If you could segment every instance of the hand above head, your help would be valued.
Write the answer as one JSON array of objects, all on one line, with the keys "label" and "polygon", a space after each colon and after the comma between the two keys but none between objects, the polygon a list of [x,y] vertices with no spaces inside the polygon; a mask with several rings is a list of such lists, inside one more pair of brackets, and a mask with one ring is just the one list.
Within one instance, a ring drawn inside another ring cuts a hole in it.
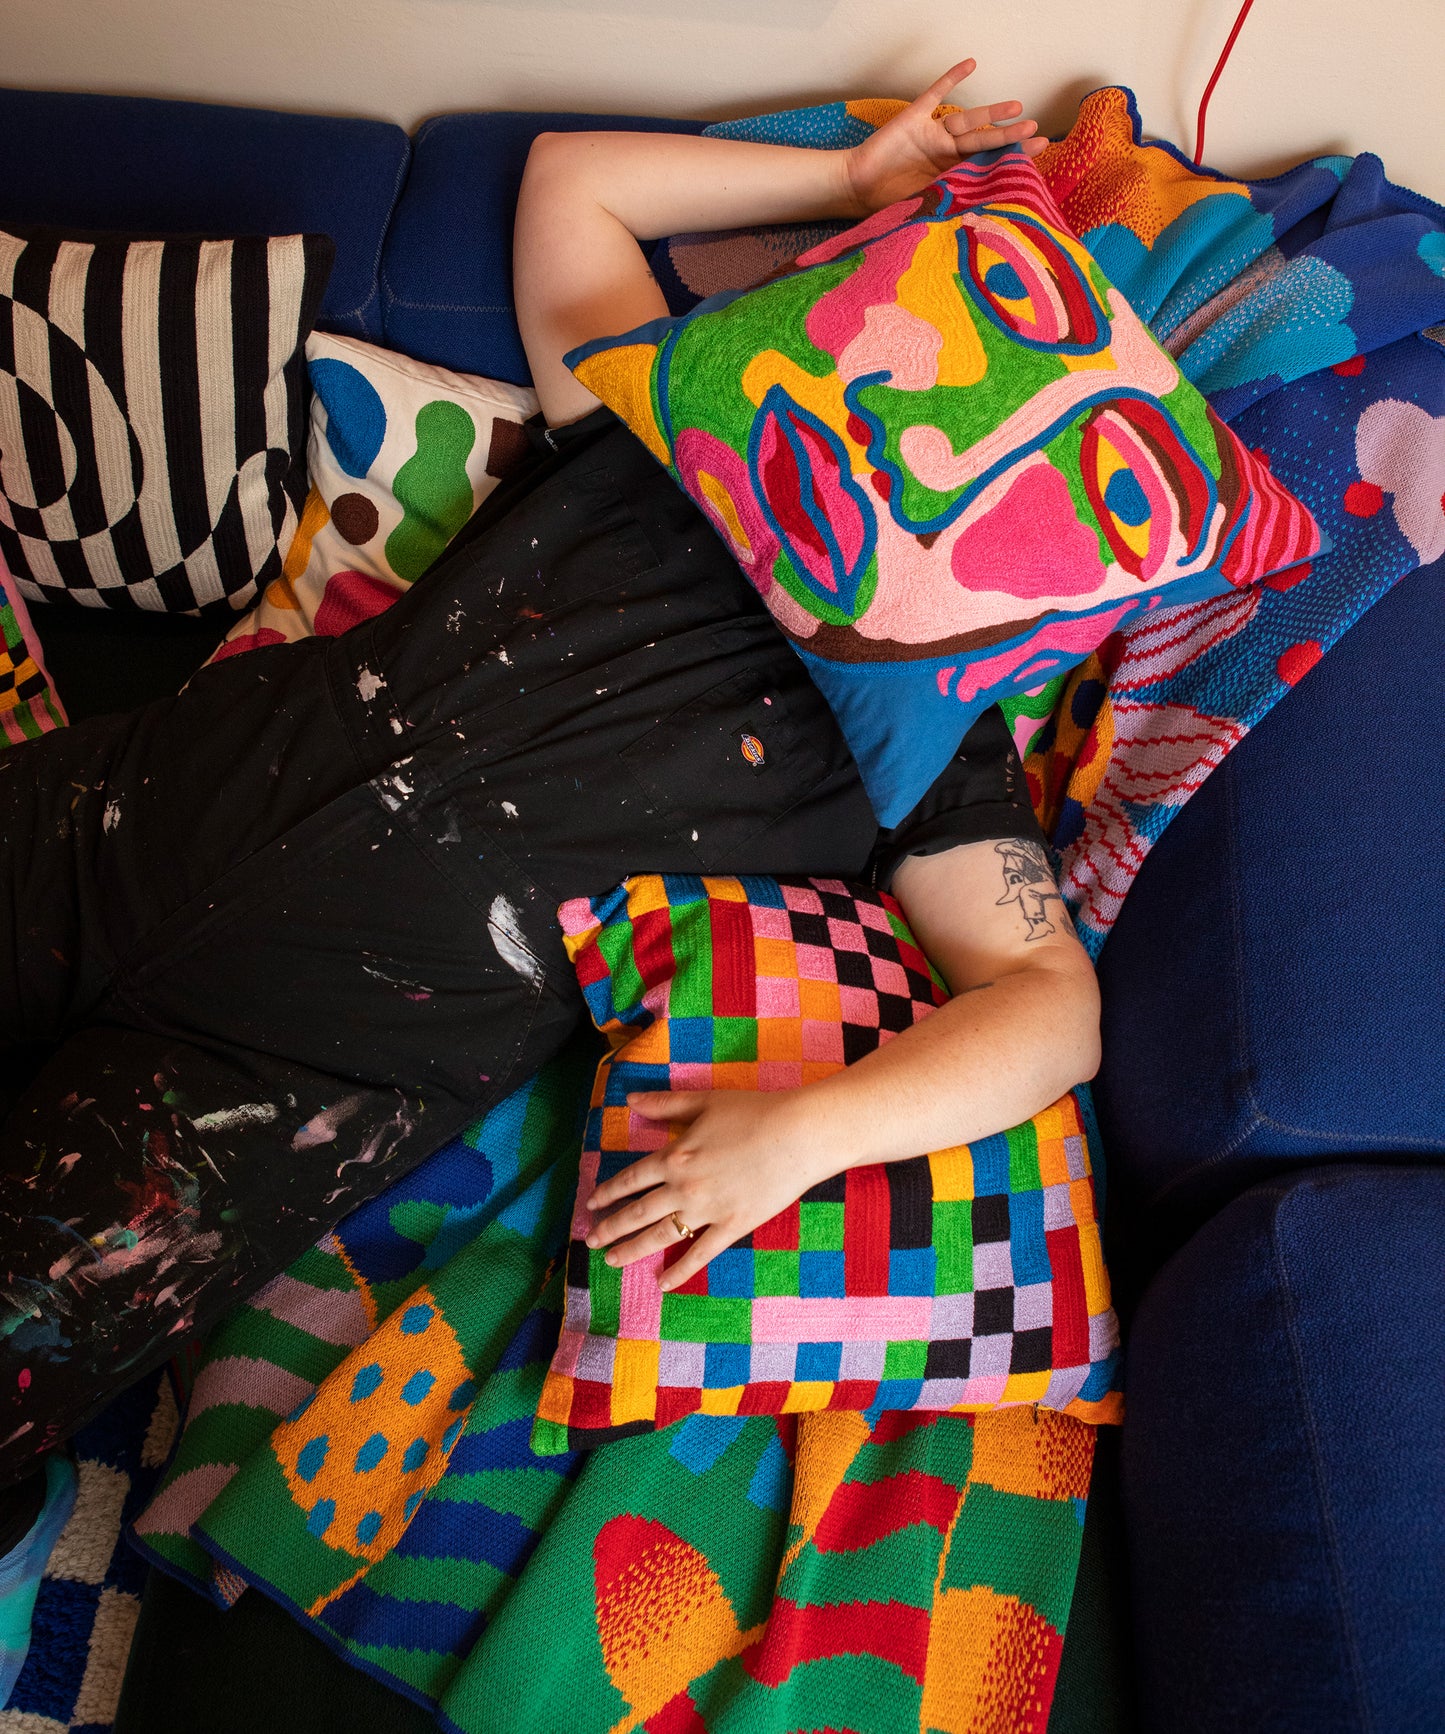
[{"label": "hand above head", "polygon": [[950,69],[907,107],[848,153],[849,172],[859,214],[867,214],[917,193],[966,155],[1020,142],[1025,155],[1038,156],[1049,142],[1037,136],[1037,122],[1022,117],[1022,104],[1016,101],[1000,102],[940,116],[936,111],[946,96],[975,70],[976,62],[968,58]]}]

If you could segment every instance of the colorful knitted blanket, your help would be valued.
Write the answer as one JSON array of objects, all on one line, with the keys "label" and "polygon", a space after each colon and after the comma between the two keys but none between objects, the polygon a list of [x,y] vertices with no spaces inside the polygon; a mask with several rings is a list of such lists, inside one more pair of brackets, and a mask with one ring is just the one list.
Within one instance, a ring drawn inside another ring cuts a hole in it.
[{"label": "colorful knitted blanket", "polygon": [[[150,1557],[228,1603],[250,1582],[286,1604],[348,1659],[427,1704],[449,1728],[779,1734],[783,1730],[1042,1730],[1046,1725],[1077,1559],[1094,1433],[1084,1423],[1015,1409],[976,1418],[702,1418],[577,1457],[533,1458],[526,1438],[560,1316],[559,1272],[592,1053],[579,1046],[408,1179],[356,1214],[231,1319],[207,1345],[176,1460],[136,1533]],[[1375,158],[1319,160],[1268,182],[1233,182],[1140,139],[1132,98],[1113,89],[1090,97],[1072,134],[1041,159],[1057,198],[1109,272],[1249,444],[1261,449],[1329,530],[1334,547],[1302,582],[1160,613],[1015,711],[1013,722],[1088,942],[1097,950],[1148,847],[1217,762],[1376,597],[1413,566],[1445,552],[1445,352],[1418,334],[1445,316],[1445,212],[1387,182]],[[741,259],[753,281],[792,240],[753,235],[671,244],[657,268],[677,296],[721,289]],[[751,124],[753,135],[844,145],[892,108],[843,103]]]},{"label": "colorful knitted blanket", "polygon": [[2,1734],[108,1734],[115,1717],[138,1618],[146,1574],[144,1564],[125,1539],[125,1528],[151,1499],[174,1444],[180,1420],[170,1377],[154,1372],[131,1387],[69,1442],[78,1473],[78,1500],[46,1566],[32,1621],[32,1641],[24,1666],[0,1718]]},{"label": "colorful knitted blanket", "polygon": [[138,1544],[157,1563],[228,1604],[250,1583],[282,1601],[347,1659],[436,1710],[443,1725],[477,1734],[745,1731],[1044,1730],[1076,1571],[1094,1428],[1065,1416],[1018,1407],[977,1417],[831,1414],[776,1419],[693,1416],[674,1428],[559,1458],[532,1455],[528,1434],[561,1320],[561,1273],[595,1048],[579,1043],[428,1164],[355,1214],[215,1333],[193,1385],[185,1434],[158,1497],[136,1525]]},{"label": "colorful knitted blanket", "polygon": [[[1076,671],[1006,705],[1046,830],[1059,854],[1061,882],[1086,943],[1096,956],[1149,849],[1204,778],[1361,614],[1405,573],[1445,553],[1445,329],[1422,336],[1445,319],[1445,209],[1388,181],[1376,156],[1316,158],[1269,180],[1241,181],[1189,163],[1168,143],[1144,143],[1132,93],[1110,86],[1086,98],[1074,129],[1037,160],[1064,213],[1110,277],[1224,419],[1309,507],[1334,544],[1309,570],[1209,602],[1161,610],[1111,639]],[[832,231],[817,225],[672,237],[652,263],[675,312],[711,294],[753,283]],[[836,149],[857,143],[904,105],[869,99],[713,126],[713,134]]]}]

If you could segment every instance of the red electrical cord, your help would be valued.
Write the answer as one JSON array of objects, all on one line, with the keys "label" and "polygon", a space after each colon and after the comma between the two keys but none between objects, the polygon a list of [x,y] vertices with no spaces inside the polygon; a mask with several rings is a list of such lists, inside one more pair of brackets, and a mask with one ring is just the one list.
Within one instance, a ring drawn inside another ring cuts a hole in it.
[{"label": "red electrical cord", "polygon": [[1233,27],[1203,94],[1199,108],[1196,126],[1196,141],[1193,161],[1197,165],[1202,163],[1207,109],[1212,95],[1255,0],[1244,0]]}]

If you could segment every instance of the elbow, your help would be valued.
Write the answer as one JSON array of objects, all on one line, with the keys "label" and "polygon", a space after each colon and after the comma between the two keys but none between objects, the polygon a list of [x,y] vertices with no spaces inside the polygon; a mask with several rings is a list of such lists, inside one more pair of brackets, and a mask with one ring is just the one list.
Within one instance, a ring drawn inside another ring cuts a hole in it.
[{"label": "elbow", "polygon": [[1073,1063],[1070,1069],[1074,1072],[1070,1087],[1089,1082],[1098,1074],[1102,1058],[1101,1001],[1097,979],[1090,966],[1086,971],[1080,971],[1078,984],[1072,996],[1069,1049]]},{"label": "elbow", "polygon": [[1075,1085],[1089,1083],[1097,1076],[1102,1060],[1101,1034],[1097,1019],[1091,1027],[1081,1033],[1077,1054]]},{"label": "elbow", "polygon": [[600,135],[590,132],[541,131],[535,136],[529,149],[523,178],[543,175],[576,175],[585,163]]},{"label": "elbow", "polygon": [[576,135],[549,131],[536,134],[529,149],[524,168],[523,191],[534,191],[539,182],[550,182],[568,173],[568,161],[575,145]]},{"label": "elbow", "polygon": [[1078,962],[1071,964],[1054,983],[1051,998],[1054,1015],[1051,1020],[1052,1048],[1060,1069],[1060,1095],[1095,1078],[1101,1063],[1101,1000],[1097,979],[1091,964],[1081,957]]}]

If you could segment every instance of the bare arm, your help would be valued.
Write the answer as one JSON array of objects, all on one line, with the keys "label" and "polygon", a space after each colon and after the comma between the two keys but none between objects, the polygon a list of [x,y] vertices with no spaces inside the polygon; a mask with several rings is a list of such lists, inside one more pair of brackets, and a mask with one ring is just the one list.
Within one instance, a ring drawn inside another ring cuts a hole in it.
[{"label": "bare arm", "polygon": [[518,204],[514,236],[514,289],[522,337],[543,412],[551,426],[575,421],[599,402],[568,370],[561,358],[571,349],[601,336],[615,335],[667,314],[667,308],[638,243],[674,233],[827,217],[856,218],[921,189],[963,154],[1024,139],[1029,152],[1045,148],[1016,102],[999,103],[936,119],[933,111],[975,65],[967,60],[952,68],[906,110],[854,150],[813,150],[683,135],[606,132],[538,135],[529,156]]},{"label": "bare arm", "polygon": [[903,862],[893,887],[921,944],[955,996],[929,1018],[828,1079],[779,1094],[655,1092],[629,1098],[634,1110],[684,1127],[678,1139],[597,1188],[588,1208],[619,1206],[590,1236],[591,1245],[616,1245],[612,1262],[626,1263],[676,1242],[672,1213],[700,1233],[692,1248],[668,1270],[663,1286],[675,1287],[732,1242],[784,1208],[809,1187],[852,1166],[906,1158],[968,1142],[1020,1123],[1095,1073],[1099,1056],[1099,997],[1092,967],[1074,932],[1038,844],[981,842]]}]

